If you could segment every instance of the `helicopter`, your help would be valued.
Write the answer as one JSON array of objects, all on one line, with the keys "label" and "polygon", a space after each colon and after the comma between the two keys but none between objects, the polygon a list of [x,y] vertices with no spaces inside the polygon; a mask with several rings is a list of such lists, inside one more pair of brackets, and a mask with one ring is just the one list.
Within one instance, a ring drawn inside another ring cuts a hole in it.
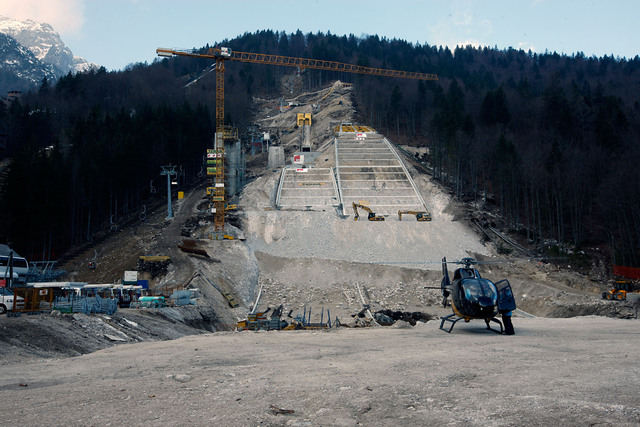
[{"label": "helicopter", "polygon": [[[472,258],[464,258],[459,261],[450,262],[463,265],[454,271],[453,281],[450,280],[445,256],[442,260],[442,271],[443,275],[440,288],[443,296],[443,307],[447,305],[450,296],[453,313],[441,319],[440,329],[450,333],[457,322],[461,320],[468,322],[473,319],[483,319],[488,329],[501,334],[514,335],[509,313],[517,308],[510,284],[506,279],[496,283],[481,277],[477,269],[473,267],[479,262]],[[497,323],[500,327],[499,331],[491,327],[491,322]],[[504,324],[495,317],[499,314],[505,314],[503,318]],[[444,327],[445,323],[450,323],[448,330]]]}]

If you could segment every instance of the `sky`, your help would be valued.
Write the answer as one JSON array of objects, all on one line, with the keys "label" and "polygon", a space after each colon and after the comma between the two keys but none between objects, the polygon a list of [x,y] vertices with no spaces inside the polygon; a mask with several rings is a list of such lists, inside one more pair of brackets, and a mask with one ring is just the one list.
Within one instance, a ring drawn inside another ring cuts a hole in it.
[{"label": "sky", "polygon": [[329,32],[333,34],[363,36],[376,34],[382,37],[402,39],[409,42],[454,48],[459,45],[487,46],[502,49],[511,47],[541,53],[554,51],[570,55],[579,52],[589,56],[611,55],[630,59],[640,54],[640,1],[633,0],[338,0],[36,0],[0,0],[0,15],[22,20],[30,19],[51,24],[74,54],[110,70],[120,70],[131,64],[154,61],[156,48],[190,49],[218,43],[245,33],[268,29],[290,33],[300,30],[304,33]]}]

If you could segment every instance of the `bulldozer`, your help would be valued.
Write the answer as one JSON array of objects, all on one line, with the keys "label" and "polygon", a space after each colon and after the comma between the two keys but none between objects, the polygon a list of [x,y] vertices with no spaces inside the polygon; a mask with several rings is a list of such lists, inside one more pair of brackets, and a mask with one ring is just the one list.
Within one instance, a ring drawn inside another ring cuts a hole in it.
[{"label": "bulldozer", "polygon": [[602,293],[602,298],[608,300],[626,301],[628,293],[638,292],[640,290],[638,286],[632,282],[619,280],[614,283],[613,288]]},{"label": "bulldozer", "polygon": [[358,208],[360,208],[368,212],[368,217],[366,218],[370,221],[383,221],[386,219],[382,216],[377,216],[368,206],[361,204],[353,202],[352,206],[353,206],[355,216],[353,221],[357,221],[359,218]]},{"label": "bulldozer", "polygon": [[431,221],[431,216],[429,212],[421,211],[412,211],[404,210],[406,211],[399,210],[398,213],[399,218],[400,222],[402,219],[402,215],[406,214],[409,215],[413,215],[415,216],[417,221]]}]

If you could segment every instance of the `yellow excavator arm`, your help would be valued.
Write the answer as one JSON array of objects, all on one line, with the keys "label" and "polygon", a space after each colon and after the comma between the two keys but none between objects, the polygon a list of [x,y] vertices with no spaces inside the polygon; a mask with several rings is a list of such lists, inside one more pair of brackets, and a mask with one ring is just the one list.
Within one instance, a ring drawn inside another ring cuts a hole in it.
[{"label": "yellow excavator arm", "polygon": [[354,220],[356,221],[359,219],[358,208],[360,208],[368,212],[368,218],[366,218],[370,221],[383,221],[386,219],[382,216],[377,216],[368,206],[361,204],[353,202],[352,204],[354,211]]},{"label": "yellow excavator arm", "polygon": [[431,216],[429,212],[423,211],[410,211],[404,210],[406,211],[399,210],[398,213],[399,218],[400,222],[402,220],[402,216],[403,214],[407,214],[416,216],[416,220],[419,221],[431,221]]}]

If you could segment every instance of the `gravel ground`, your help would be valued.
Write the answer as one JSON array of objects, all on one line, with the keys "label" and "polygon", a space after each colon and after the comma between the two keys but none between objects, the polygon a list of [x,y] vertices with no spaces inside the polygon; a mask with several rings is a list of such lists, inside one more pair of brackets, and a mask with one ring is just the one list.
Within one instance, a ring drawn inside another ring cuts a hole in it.
[{"label": "gravel ground", "polygon": [[439,330],[437,321],[410,327],[337,330],[329,333],[308,331],[220,333],[186,337],[172,341],[123,345],[74,358],[50,359],[0,366],[0,408],[6,425],[214,425],[286,425],[301,426],[324,425],[403,425],[530,426],[640,425],[640,414],[637,397],[640,393],[640,370],[633,355],[640,344],[638,321],[590,317],[567,319],[515,319],[516,336],[506,337],[485,330],[482,321],[458,325],[450,335]]}]

